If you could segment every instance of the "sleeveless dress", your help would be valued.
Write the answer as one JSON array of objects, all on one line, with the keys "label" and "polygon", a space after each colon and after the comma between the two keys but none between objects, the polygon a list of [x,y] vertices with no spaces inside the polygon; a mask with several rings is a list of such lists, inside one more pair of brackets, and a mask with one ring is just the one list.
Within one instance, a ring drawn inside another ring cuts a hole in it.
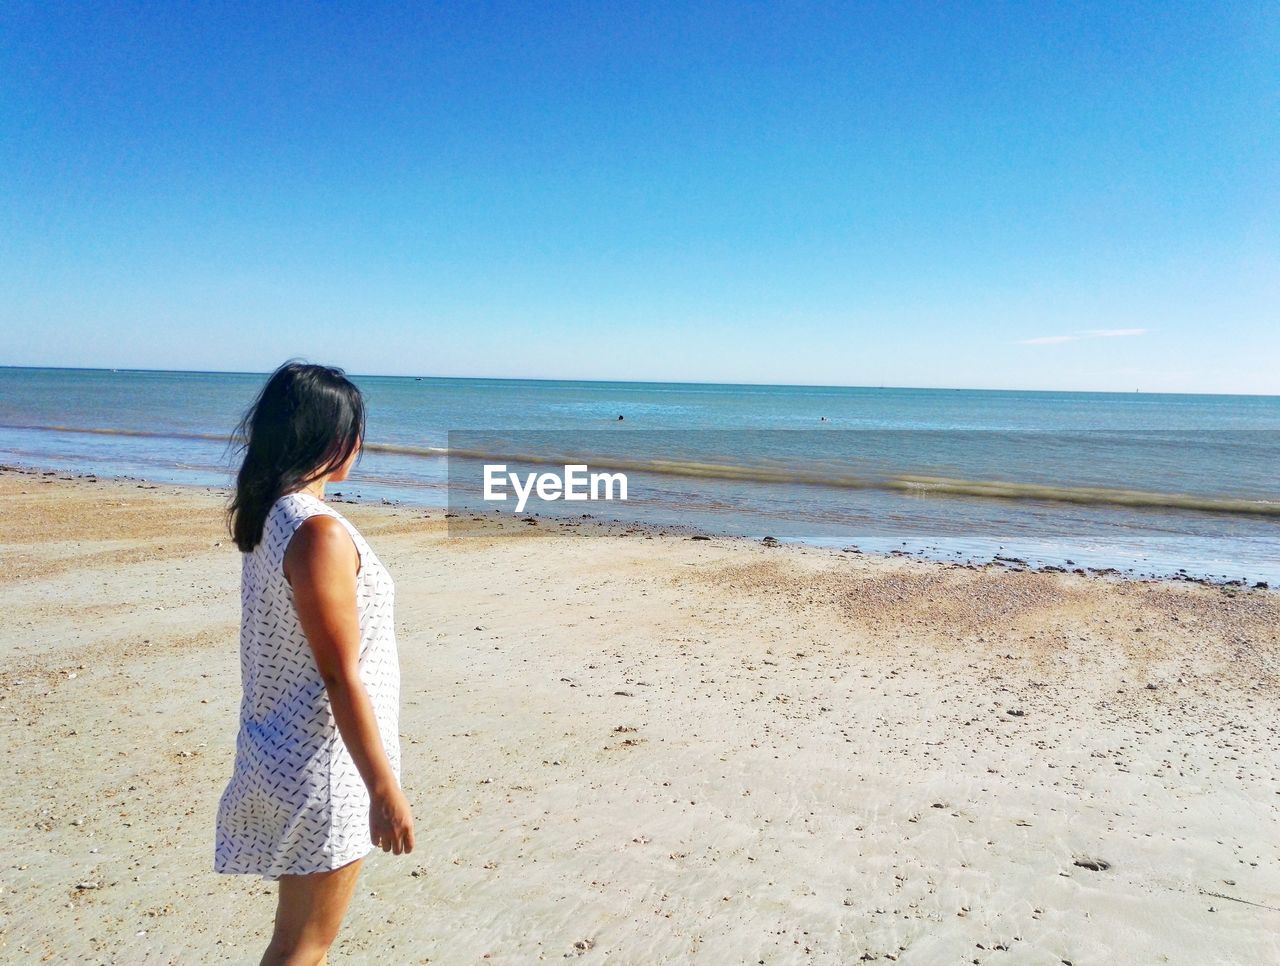
[{"label": "sleeveless dress", "polygon": [[240,649],[243,694],[233,775],[220,800],[217,816],[214,870],[219,873],[260,875],[268,879],[335,869],[363,857],[373,848],[368,826],[370,803],[366,787],[337,729],[328,695],[296,613],[292,589],[282,573],[283,557],[298,526],[318,513],[336,518],[349,532],[360,556],[357,595],[360,632],[359,674],[372,702],[384,748],[398,780],[400,772],[399,735],[399,670],[393,622],[394,585],[388,572],[353,525],[321,500],[305,493],[292,493],[278,499],[269,512],[260,544],[243,556]]}]

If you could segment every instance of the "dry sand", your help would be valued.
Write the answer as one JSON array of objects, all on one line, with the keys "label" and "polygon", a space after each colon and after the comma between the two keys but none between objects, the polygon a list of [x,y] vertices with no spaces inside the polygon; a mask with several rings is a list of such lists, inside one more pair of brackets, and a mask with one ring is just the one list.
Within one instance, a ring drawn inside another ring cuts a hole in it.
[{"label": "dry sand", "polygon": [[[371,857],[332,962],[831,963],[1280,963],[1280,594],[938,564],[591,527],[526,526],[450,539],[440,512],[345,505],[397,579],[406,790],[416,809],[419,847],[411,857]],[[8,783],[0,807],[0,960],[115,962],[253,961],[264,945],[273,910],[271,884],[211,873],[213,809],[230,772],[237,712],[238,555],[221,530],[222,497],[212,492],[2,473],[0,487],[4,666],[0,702]]]}]

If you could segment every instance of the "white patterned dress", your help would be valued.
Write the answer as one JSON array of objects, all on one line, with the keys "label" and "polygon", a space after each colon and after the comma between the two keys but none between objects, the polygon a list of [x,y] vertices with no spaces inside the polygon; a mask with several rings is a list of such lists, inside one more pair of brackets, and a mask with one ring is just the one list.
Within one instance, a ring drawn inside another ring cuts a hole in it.
[{"label": "white patterned dress", "polygon": [[328,695],[296,612],[292,589],[283,574],[282,562],[292,536],[305,520],[320,513],[336,518],[350,533],[360,556],[357,593],[360,632],[359,673],[374,708],[382,742],[397,778],[400,772],[398,729],[399,671],[393,620],[394,587],[391,577],[354,526],[318,498],[298,492],[281,497],[270,509],[259,545],[243,556],[240,649],[243,694],[233,776],[220,800],[216,822],[215,872],[260,875],[268,879],[335,869],[366,855],[373,848],[368,825],[370,802],[366,787],[337,729]]}]

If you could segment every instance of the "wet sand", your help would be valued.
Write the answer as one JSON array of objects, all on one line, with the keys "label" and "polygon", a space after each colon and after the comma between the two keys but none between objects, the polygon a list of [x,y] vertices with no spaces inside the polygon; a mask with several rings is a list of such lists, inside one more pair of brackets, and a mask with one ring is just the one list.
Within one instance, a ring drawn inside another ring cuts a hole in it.
[{"label": "wet sand", "polygon": [[[366,535],[397,580],[405,788],[417,811],[419,849],[410,857],[371,856],[332,962],[831,963],[1280,963],[1280,596],[1276,592],[960,566],[599,527],[508,524],[452,538],[439,511],[339,505]],[[231,770],[239,687],[236,645],[239,559],[222,526],[223,496],[209,491],[0,473],[3,636],[0,711],[10,781],[0,805],[0,961],[249,962],[264,947],[273,907],[271,884],[211,873],[213,809]]]}]

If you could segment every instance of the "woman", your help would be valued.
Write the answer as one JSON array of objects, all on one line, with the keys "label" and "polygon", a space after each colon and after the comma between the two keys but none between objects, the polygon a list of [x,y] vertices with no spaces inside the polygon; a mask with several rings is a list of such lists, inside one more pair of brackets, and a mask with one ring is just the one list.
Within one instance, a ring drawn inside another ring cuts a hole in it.
[{"label": "woman", "polygon": [[399,670],[393,629],[393,581],[355,527],[323,502],[325,483],[345,480],[361,449],[365,421],[362,395],[340,369],[288,362],[271,376],[239,428],[247,442],[230,513],[232,534],[242,553],[241,671],[243,694],[233,776],[219,803],[214,870],[224,873],[257,874],[280,883],[274,931],[262,963],[323,964],[347,910],[364,856],[376,846],[399,855],[413,850],[414,834],[409,805],[399,786],[398,704]]}]

